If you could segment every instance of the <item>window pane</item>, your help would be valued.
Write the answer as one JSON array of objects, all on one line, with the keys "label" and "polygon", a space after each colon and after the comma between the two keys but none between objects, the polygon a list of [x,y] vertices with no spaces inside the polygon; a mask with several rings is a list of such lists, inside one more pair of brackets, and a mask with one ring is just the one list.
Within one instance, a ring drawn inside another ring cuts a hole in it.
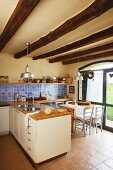
[{"label": "window pane", "polygon": [[103,71],[94,71],[94,78],[92,79],[88,79],[87,82],[87,100],[90,101],[94,102],[98,102],[102,103],[103,95]]},{"label": "window pane", "polygon": [[106,126],[111,127],[113,127],[113,107],[111,107],[107,106],[106,109]]},{"label": "window pane", "polygon": [[107,72],[107,76],[106,87],[106,103],[109,104],[113,104],[113,72],[109,72],[108,74]]}]

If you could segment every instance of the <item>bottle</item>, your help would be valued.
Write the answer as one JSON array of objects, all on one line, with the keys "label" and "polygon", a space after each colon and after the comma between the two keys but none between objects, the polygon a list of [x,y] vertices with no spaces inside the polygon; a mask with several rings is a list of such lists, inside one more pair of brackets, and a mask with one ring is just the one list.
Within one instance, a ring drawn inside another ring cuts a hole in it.
[{"label": "bottle", "polygon": [[17,102],[19,101],[19,93],[14,93],[14,101]]}]

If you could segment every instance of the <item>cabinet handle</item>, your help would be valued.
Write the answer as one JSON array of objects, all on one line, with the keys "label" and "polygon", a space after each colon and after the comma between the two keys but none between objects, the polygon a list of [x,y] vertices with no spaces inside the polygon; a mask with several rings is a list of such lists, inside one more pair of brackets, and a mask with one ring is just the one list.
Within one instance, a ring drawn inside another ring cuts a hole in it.
[{"label": "cabinet handle", "polygon": [[32,127],[28,125],[28,128]]},{"label": "cabinet handle", "polygon": [[31,150],[31,148],[27,148],[30,150]]},{"label": "cabinet handle", "polygon": [[28,134],[31,134],[29,131]]},{"label": "cabinet handle", "polygon": [[32,140],[28,138],[28,141],[30,141]]}]

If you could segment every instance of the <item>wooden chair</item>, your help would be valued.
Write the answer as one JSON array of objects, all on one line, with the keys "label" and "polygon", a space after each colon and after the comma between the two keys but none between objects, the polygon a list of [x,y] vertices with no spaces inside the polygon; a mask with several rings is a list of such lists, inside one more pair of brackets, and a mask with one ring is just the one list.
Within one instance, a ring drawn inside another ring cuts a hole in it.
[{"label": "wooden chair", "polygon": [[96,133],[99,132],[97,130],[98,128],[97,127],[100,126],[101,127],[101,131],[102,131],[103,121],[104,110],[104,106],[99,105],[96,105],[95,104],[92,118],[93,122],[93,126],[96,127]]},{"label": "wooden chair", "polygon": [[89,134],[91,134],[91,127],[92,121],[93,107],[86,106],[88,107],[84,106],[78,106],[76,107],[75,120],[75,130],[77,128],[81,128],[83,130],[84,134],[85,137],[87,128],[89,128]]}]

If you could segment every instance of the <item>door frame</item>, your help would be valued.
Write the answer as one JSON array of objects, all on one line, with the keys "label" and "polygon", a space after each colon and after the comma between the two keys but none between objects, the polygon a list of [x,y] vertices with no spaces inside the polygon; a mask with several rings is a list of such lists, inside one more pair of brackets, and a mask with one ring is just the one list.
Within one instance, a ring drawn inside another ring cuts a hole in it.
[{"label": "door frame", "polygon": [[103,74],[103,103],[105,107],[105,113],[103,119],[103,128],[109,131],[113,132],[113,128],[111,127],[106,126],[106,107],[108,106],[113,107],[113,104],[106,104],[106,89],[107,83],[106,79],[107,77],[107,73],[112,72],[113,72],[113,68],[108,69],[102,70],[104,71]]},{"label": "door frame", "polygon": [[[103,119],[103,129],[113,132],[113,128],[111,127],[106,126],[106,106],[108,106],[113,107],[113,104],[106,104],[106,84],[107,84],[106,80],[106,76],[108,72],[113,72],[113,68],[110,68],[106,69],[98,69],[100,70],[97,69],[93,71],[103,71],[103,98],[101,103],[96,102],[92,102],[92,104],[101,105],[105,106],[104,114]],[[79,99],[79,81],[78,83],[78,101]],[[92,64],[96,64],[95,63],[97,64],[98,63],[96,62]],[[80,69],[80,71],[82,67],[83,68],[82,66]],[[91,65],[90,63],[89,65]],[[112,61],[113,63],[113,60]],[[85,66],[84,67],[85,69]]]}]

